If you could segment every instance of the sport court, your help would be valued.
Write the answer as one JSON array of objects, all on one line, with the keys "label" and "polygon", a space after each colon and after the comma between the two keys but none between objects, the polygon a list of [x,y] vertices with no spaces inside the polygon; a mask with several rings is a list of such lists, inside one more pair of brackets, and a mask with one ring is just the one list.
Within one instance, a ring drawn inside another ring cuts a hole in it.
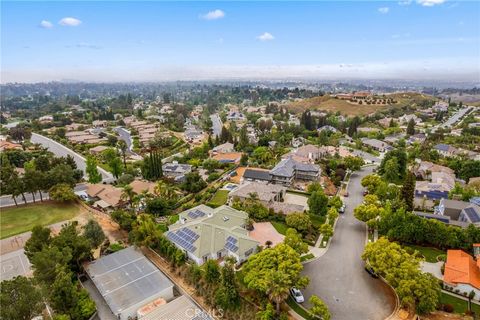
[{"label": "sport court", "polygon": [[24,249],[20,249],[0,256],[0,282],[5,280],[9,280],[15,277],[20,275],[27,276],[31,274],[31,266],[28,259],[24,253]]}]

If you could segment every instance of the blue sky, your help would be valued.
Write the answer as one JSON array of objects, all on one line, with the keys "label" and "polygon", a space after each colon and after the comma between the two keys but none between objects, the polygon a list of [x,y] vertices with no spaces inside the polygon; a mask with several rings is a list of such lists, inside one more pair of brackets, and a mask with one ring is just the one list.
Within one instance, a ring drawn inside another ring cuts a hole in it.
[{"label": "blue sky", "polygon": [[17,81],[41,81],[67,79],[99,81],[126,81],[225,78],[277,78],[288,77],[329,79],[360,78],[406,78],[439,79],[448,78],[458,80],[480,81],[480,3],[434,0],[402,1],[383,2],[344,1],[296,2],[75,2],[71,1],[41,2],[1,2],[1,26],[2,82]]}]

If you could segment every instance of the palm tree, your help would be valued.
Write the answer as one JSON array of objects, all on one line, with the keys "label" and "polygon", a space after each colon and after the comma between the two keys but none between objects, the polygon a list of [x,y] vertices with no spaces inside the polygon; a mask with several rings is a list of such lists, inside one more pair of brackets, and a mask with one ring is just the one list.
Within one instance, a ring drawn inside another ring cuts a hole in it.
[{"label": "palm tree", "polygon": [[144,214],[140,214],[135,222],[136,226],[136,230],[134,240],[135,244],[141,246],[149,246],[153,244],[161,237],[162,233],[158,226],[153,219],[151,215]]},{"label": "palm tree", "polygon": [[133,200],[133,199],[136,194],[133,190],[133,188],[129,185],[125,185],[123,188],[122,194],[121,195],[121,199],[125,201],[128,201],[129,205],[132,206]]},{"label": "palm tree", "polygon": [[259,198],[258,194],[255,192],[252,192],[248,193],[248,199],[247,197],[246,201],[249,205],[256,204],[254,203],[258,202]]},{"label": "palm tree", "polygon": [[154,188],[154,194],[161,197],[168,199],[172,199],[176,197],[176,195],[175,191],[170,184],[166,184],[163,180],[159,180]]},{"label": "palm tree", "polygon": [[267,293],[270,300],[276,304],[276,311],[279,315],[281,303],[287,299],[289,294],[289,290],[291,286],[288,276],[280,271],[273,271],[273,272],[270,278],[270,282]]},{"label": "palm tree", "polygon": [[117,143],[117,147],[121,152],[123,160],[124,167],[126,170],[126,153],[128,148],[126,142],[123,140],[119,140]]}]

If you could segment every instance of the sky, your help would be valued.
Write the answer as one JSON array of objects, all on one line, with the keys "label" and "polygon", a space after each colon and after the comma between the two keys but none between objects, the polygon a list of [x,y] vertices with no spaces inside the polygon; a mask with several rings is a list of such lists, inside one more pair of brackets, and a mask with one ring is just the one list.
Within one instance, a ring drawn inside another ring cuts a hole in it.
[{"label": "sky", "polygon": [[39,82],[65,79],[97,82],[229,79],[366,79],[447,80],[480,82],[480,1],[412,0],[388,1],[246,2],[188,2],[92,1],[86,2],[64,1],[43,2],[37,1],[1,1],[1,82]]}]

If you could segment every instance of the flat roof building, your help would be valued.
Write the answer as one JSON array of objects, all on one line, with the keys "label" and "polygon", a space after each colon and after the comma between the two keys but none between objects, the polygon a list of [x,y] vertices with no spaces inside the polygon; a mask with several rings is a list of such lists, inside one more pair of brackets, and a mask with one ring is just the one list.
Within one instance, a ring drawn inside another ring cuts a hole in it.
[{"label": "flat roof building", "polygon": [[99,292],[104,299],[114,315],[121,320],[125,320],[137,317],[137,311],[145,305],[157,299],[161,298],[168,302],[174,298],[173,290],[174,284],[137,249],[132,246],[101,258],[86,265],[85,270]]}]

